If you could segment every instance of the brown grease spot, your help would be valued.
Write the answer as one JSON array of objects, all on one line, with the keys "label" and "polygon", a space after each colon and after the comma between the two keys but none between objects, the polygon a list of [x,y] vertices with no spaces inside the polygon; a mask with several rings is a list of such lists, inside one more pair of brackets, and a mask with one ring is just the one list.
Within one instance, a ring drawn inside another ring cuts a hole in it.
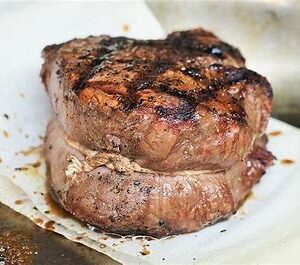
[{"label": "brown grease spot", "polygon": [[295,163],[293,160],[289,159],[283,159],[279,162],[284,165],[289,165]]},{"label": "brown grease spot", "polygon": [[15,203],[17,205],[21,205],[23,202],[23,200],[16,200]]},{"label": "brown grease spot", "polygon": [[7,138],[9,137],[9,133],[7,131],[3,130],[3,135],[6,139]]},{"label": "brown grease spot", "polygon": [[249,195],[246,196],[246,199],[250,200],[254,200],[258,198],[257,197],[253,192],[252,190],[249,194]]},{"label": "brown grease spot", "polygon": [[248,199],[254,199],[255,197],[255,196],[251,190],[250,193],[247,194],[243,199],[238,202],[237,209],[239,209],[241,214],[244,215],[245,213],[244,209],[242,209],[242,207]]},{"label": "brown grease spot", "polygon": [[142,254],[140,255],[146,256],[144,255],[149,255],[150,253],[151,252],[144,247],[140,253]]},{"label": "brown grease spot", "polygon": [[254,194],[251,190],[250,192],[246,197],[246,199],[252,199],[254,195]]},{"label": "brown grease spot", "polygon": [[47,222],[46,222],[44,227],[46,230],[50,230],[51,231],[55,230],[54,223],[55,225],[55,221],[51,220]]},{"label": "brown grease spot", "polygon": [[37,161],[33,163],[29,163],[21,167],[18,167],[14,169],[17,171],[24,171],[26,170],[25,174],[29,176],[37,177],[41,177],[41,173],[38,170],[38,168],[42,165],[42,161],[44,160],[39,160],[44,158],[43,157],[42,146],[40,145],[35,147],[30,147],[29,149],[20,151],[19,152],[15,154],[17,155],[19,153],[25,156],[32,155],[37,155],[39,159]]},{"label": "brown grease spot", "polygon": [[39,146],[34,146],[30,147],[27,149],[20,151],[19,153],[25,156],[32,155],[38,155],[40,157],[42,156],[43,150],[42,145],[37,145]]},{"label": "brown grease spot", "polygon": [[24,171],[29,169],[26,167],[18,167],[14,169],[16,170],[14,171]]},{"label": "brown grease spot", "polygon": [[37,161],[31,164],[28,164],[31,166],[35,168],[37,168],[41,166],[41,162],[39,161]]},{"label": "brown grease spot", "polygon": [[47,193],[44,197],[47,204],[49,208],[50,213],[59,217],[66,218],[68,214],[54,201],[49,193]]},{"label": "brown grease spot", "polygon": [[149,244],[145,244],[144,240],[142,239],[140,242],[142,247],[142,251],[140,251],[140,254],[144,256],[150,254],[150,251],[145,247],[149,246]]},{"label": "brown grease spot", "polygon": [[106,245],[102,243],[101,242],[99,246],[101,249],[106,248]]},{"label": "brown grease spot", "polygon": [[124,32],[128,32],[129,30],[129,25],[127,24],[123,24],[122,29]]},{"label": "brown grease spot", "polygon": [[83,238],[80,236],[78,236],[74,239],[77,240],[81,240]]},{"label": "brown grease spot", "polygon": [[24,174],[28,176],[35,177],[40,177],[42,176],[38,169],[38,168],[41,164],[41,162],[37,161],[38,162],[30,163],[29,163],[21,167],[17,168],[14,169],[17,171],[24,171]]},{"label": "brown grease spot", "polygon": [[280,131],[273,131],[267,134],[270,136],[278,136],[282,134],[282,132]]},{"label": "brown grease spot", "polygon": [[40,218],[36,218],[35,217],[34,222],[39,225],[43,224],[43,220]]}]

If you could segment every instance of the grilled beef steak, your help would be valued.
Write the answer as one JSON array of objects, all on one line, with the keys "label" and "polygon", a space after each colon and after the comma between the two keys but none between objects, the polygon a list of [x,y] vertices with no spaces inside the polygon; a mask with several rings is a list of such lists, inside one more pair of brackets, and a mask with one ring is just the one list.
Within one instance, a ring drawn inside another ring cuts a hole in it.
[{"label": "grilled beef steak", "polygon": [[[272,161],[272,154],[264,149],[265,143],[255,145],[245,161],[240,161],[228,169],[214,172],[188,171],[171,174],[160,172],[149,172],[145,170],[135,171],[123,165],[118,158],[102,159],[106,156],[97,157],[98,152],[76,147],[68,143],[57,121],[51,121],[48,127],[45,147],[47,160],[52,188],[58,195],[60,203],[66,210],[85,222],[97,226],[106,231],[122,234],[138,234],[151,235],[157,237],[194,231],[229,216],[236,211],[239,204],[250,191],[252,187],[260,178]],[[122,164],[112,167],[113,162]]]},{"label": "grilled beef steak", "polygon": [[245,60],[237,49],[221,41],[213,34],[202,29],[173,33],[163,40],[138,40],[119,37],[100,36],[74,40],[58,45],[47,46],[42,53],[45,59],[41,74],[54,110],[54,119],[48,126],[45,152],[49,171],[50,182],[63,207],[79,218],[106,230],[123,234],[138,233],[160,236],[192,231],[231,215],[272,162],[272,156],[265,148],[265,143],[262,139],[271,111],[272,89],[267,80],[255,72],[244,67]]},{"label": "grilled beef steak", "polygon": [[70,138],[83,144],[89,148],[99,150],[105,149],[118,152],[134,160],[142,166],[156,170],[176,171],[186,169],[212,169],[228,167],[245,158],[251,149],[255,136],[262,133],[265,129],[270,112],[272,92],[268,81],[256,73],[244,68],[244,59],[237,50],[222,42],[210,33],[202,30],[195,30],[170,34],[166,40],[140,41],[123,38],[113,38],[105,36],[76,39],[64,44],[46,47],[44,51],[45,62],[42,76],[48,90],[55,113],[64,131]]}]

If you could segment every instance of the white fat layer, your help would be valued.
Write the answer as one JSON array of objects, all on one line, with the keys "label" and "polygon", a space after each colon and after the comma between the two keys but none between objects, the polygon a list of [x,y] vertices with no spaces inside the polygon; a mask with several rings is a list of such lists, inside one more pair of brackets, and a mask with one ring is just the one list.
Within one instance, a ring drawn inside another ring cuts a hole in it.
[{"label": "white fat layer", "polygon": [[130,174],[134,172],[151,173],[161,174],[165,175],[190,176],[194,175],[214,173],[224,171],[222,170],[188,170],[172,172],[156,171],[146,168],[140,166],[140,165],[126,157],[118,153],[109,152],[105,151],[95,151],[87,148],[77,142],[67,138],[65,138],[65,142],[71,147],[76,149],[82,153],[85,157],[85,161],[80,161],[73,155],[69,157],[69,164],[66,169],[65,172],[67,176],[72,178],[83,171],[87,172],[92,170],[93,168],[101,166],[105,166],[110,169],[126,174]]},{"label": "white fat layer", "polygon": [[69,164],[68,165],[65,170],[65,173],[68,178],[72,178],[83,171],[83,167],[81,162],[74,156],[70,156],[68,159]]}]

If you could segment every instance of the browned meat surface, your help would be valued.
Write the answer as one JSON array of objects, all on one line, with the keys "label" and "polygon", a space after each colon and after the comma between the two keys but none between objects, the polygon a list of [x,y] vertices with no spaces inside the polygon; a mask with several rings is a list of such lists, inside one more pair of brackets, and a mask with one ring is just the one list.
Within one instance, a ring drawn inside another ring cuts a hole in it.
[{"label": "browned meat surface", "polygon": [[137,40],[120,37],[114,38],[108,36],[90,37],[83,39],[75,39],[63,44],[48,46],[44,49],[45,63],[42,70],[42,77],[51,99],[55,114],[63,130],[69,137],[91,149],[116,151],[136,161],[139,165],[154,170],[174,171],[192,169],[218,169],[228,167],[247,157],[256,136],[264,132],[271,110],[272,92],[268,81],[258,74],[245,68],[244,59],[238,50],[220,40],[211,33],[200,29],[172,33],[164,40]]},{"label": "browned meat surface", "polygon": [[87,161],[91,161],[86,154],[94,152],[86,150],[82,152],[67,144],[65,137],[59,127],[57,122],[53,121],[48,126],[45,148],[46,160],[49,167],[49,177],[52,188],[56,193],[61,204],[66,210],[80,219],[97,226],[106,231],[122,234],[144,234],[159,237],[168,235],[195,231],[207,225],[229,216],[235,212],[239,204],[250,191],[253,185],[260,180],[266,169],[272,162],[273,158],[270,152],[265,150],[265,142],[256,145],[245,161],[241,161],[229,169],[218,172],[193,172],[182,174],[151,173],[133,172],[129,174],[125,171],[111,169],[105,165],[95,166],[90,166]]},{"label": "browned meat surface", "polygon": [[271,112],[272,90],[267,80],[255,72],[245,68],[245,60],[237,49],[223,42],[211,33],[201,29],[173,33],[163,40],[137,40],[120,37],[99,36],[72,40],[63,44],[47,46],[42,53],[45,59],[41,74],[52,104],[54,116],[47,129],[45,145],[45,153],[51,187],[63,208],[78,218],[109,232],[124,234],[145,234],[159,237],[174,234],[194,231],[231,215],[272,163],[273,155],[265,149],[266,139],[264,132]]}]

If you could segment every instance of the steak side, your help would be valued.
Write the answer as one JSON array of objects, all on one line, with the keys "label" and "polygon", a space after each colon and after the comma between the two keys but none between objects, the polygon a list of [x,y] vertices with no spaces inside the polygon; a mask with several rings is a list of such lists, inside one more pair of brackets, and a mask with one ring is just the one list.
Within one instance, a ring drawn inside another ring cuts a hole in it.
[{"label": "steak side", "polygon": [[226,218],[235,213],[239,205],[249,193],[254,184],[258,182],[268,166],[272,165],[273,155],[265,149],[265,141],[257,142],[245,161],[241,161],[229,169],[216,172],[177,172],[176,174],[160,172],[129,172],[121,168],[114,169],[110,166],[90,164],[89,155],[95,156],[95,151],[91,150],[82,151],[69,145],[57,121],[51,121],[48,126],[45,144],[45,152],[50,186],[57,196],[59,202],[65,210],[81,220],[98,227],[107,232],[112,232],[124,235],[132,234],[149,235],[156,237],[160,237],[169,235],[196,231],[207,225]]}]

